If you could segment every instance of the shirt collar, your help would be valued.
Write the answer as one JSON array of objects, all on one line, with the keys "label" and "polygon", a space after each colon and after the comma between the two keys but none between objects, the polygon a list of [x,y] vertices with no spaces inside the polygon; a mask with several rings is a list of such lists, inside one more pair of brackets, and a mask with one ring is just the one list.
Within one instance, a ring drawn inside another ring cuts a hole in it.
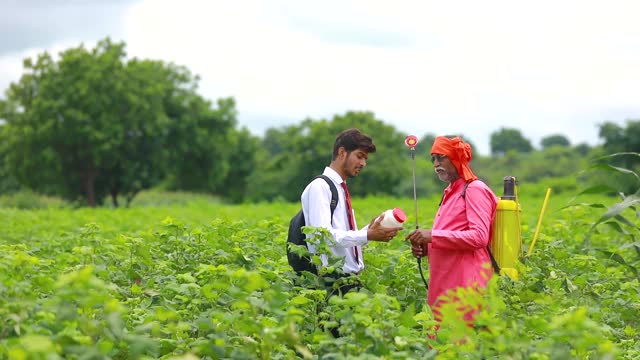
[{"label": "shirt collar", "polygon": [[331,168],[327,166],[328,167],[325,167],[323,174],[327,176],[331,179],[337,184],[342,184],[340,183],[344,182],[340,175],[334,170]]},{"label": "shirt collar", "polygon": [[464,186],[465,180],[462,178],[460,178],[458,179],[445,188],[445,194],[447,194],[453,191],[457,191],[459,189]]}]

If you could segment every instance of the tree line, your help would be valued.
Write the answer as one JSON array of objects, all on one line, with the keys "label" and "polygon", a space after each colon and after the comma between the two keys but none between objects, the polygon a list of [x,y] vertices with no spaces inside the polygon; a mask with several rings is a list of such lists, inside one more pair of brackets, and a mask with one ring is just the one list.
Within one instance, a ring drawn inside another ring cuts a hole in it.
[{"label": "tree line", "polygon": [[[370,158],[368,168],[353,185],[353,196],[379,195],[408,196],[412,193],[412,165],[409,151],[404,145],[404,134],[369,112],[350,112],[336,115],[331,119],[305,119],[298,124],[268,129],[262,137],[255,136],[237,124],[237,109],[233,98],[221,98],[214,103],[197,94],[199,78],[184,67],[156,60],[126,58],[125,43],[115,43],[107,38],[91,49],[81,46],[63,51],[57,60],[46,52],[24,62],[24,73],[19,81],[10,85],[0,103],[0,194],[25,188],[92,206],[110,201],[113,206],[128,205],[140,191],[154,187],[215,194],[231,202],[284,200],[295,201],[308,181],[329,163],[335,135],[343,129],[358,127],[373,137],[378,149]],[[504,175],[515,174],[529,182],[566,177],[564,186],[574,186],[579,179],[574,176],[589,158],[605,152],[640,151],[640,121],[629,120],[626,127],[607,122],[600,126],[600,136],[604,141],[604,146],[593,148],[585,144],[572,145],[562,134],[553,134],[541,139],[541,150],[536,150],[518,129],[503,128],[492,133],[490,139],[491,156],[475,158],[472,164],[478,175],[498,187]],[[435,134],[423,134],[417,148],[416,167],[419,193],[425,195],[441,191],[443,185],[435,177],[426,156]],[[638,166],[638,157],[617,159],[630,169]]]}]

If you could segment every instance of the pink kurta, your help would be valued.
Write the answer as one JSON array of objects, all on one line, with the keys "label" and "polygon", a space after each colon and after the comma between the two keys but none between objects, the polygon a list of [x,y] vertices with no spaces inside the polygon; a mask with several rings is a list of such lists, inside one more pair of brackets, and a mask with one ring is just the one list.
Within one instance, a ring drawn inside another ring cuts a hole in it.
[{"label": "pink kurta", "polygon": [[443,201],[436,215],[432,229],[432,241],[428,246],[428,253],[430,274],[428,296],[428,303],[432,308],[440,296],[449,290],[464,287],[485,287],[493,272],[487,246],[490,241],[492,226],[498,200],[489,187],[480,180],[470,182],[467,188],[465,198],[461,196],[466,182],[461,178],[448,186],[444,191]]}]

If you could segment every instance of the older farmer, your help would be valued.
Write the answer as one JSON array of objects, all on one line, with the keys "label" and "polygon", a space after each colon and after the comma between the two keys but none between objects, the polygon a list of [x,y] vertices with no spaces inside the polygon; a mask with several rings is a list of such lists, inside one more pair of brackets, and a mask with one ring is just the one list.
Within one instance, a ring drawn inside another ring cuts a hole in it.
[{"label": "older farmer", "polygon": [[[437,320],[441,320],[441,315],[438,309],[444,303],[451,301],[445,295],[451,295],[453,290],[460,288],[484,288],[492,274],[490,254],[488,250],[498,199],[487,185],[477,178],[469,166],[472,156],[471,147],[460,138],[438,136],[435,140],[431,150],[431,158],[437,177],[450,184],[445,188],[442,200],[434,221],[432,229],[418,229],[408,235],[407,239],[411,241],[413,254],[417,256],[428,256],[430,272],[428,295],[428,303],[434,312]],[[473,320],[473,311],[463,311],[467,321]]]}]

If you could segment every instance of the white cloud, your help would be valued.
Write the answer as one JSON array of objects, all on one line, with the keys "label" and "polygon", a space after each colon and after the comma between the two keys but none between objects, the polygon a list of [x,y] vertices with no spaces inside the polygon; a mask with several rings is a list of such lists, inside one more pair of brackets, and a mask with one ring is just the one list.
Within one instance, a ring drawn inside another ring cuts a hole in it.
[{"label": "white cloud", "polygon": [[[541,137],[558,132],[567,135],[574,143],[586,141],[593,144],[597,141],[597,124],[609,120],[621,122],[625,119],[640,118],[640,101],[637,96],[640,72],[640,29],[636,25],[640,4],[633,1],[542,1],[527,3],[508,1],[473,1],[451,2],[419,1],[342,1],[304,2],[284,0],[192,1],[145,0],[131,6],[126,14],[122,33],[130,55],[171,61],[185,66],[201,76],[201,93],[211,99],[232,96],[237,100],[241,123],[258,133],[268,127],[299,121],[307,117],[324,118],[349,110],[372,110],[380,118],[402,131],[420,134],[466,133],[485,155],[488,151],[489,134],[503,126],[518,128],[537,145]],[[17,68],[1,58],[0,82]]]},{"label": "white cloud", "polygon": [[23,0],[19,1],[5,0],[2,4],[2,10],[0,14],[0,33],[2,37],[0,44],[0,54],[22,51],[26,48],[43,48],[54,46],[60,42],[79,39],[86,40],[95,40],[107,36],[119,36],[122,25],[119,21],[119,15],[129,7],[134,0]]}]

